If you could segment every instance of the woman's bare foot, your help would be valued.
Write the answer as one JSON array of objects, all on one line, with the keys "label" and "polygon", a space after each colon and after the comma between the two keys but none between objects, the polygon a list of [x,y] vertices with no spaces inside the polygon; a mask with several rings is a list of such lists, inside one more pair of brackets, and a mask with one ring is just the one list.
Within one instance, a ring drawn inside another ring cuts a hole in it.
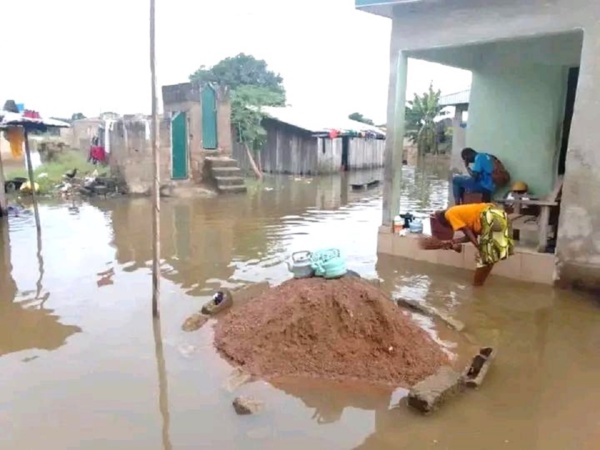
[{"label": "woman's bare foot", "polygon": [[493,268],[493,264],[488,266],[478,267],[475,271],[473,285],[473,286],[478,287],[483,286],[483,285],[487,279],[491,272]]}]

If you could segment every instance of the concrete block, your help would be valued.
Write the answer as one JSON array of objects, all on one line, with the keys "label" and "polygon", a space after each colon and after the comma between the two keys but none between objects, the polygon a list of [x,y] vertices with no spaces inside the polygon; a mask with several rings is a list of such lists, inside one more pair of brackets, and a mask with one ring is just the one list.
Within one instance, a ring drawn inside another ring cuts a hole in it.
[{"label": "concrete block", "polygon": [[472,388],[476,388],[480,387],[491,365],[497,354],[497,351],[490,347],[486,347],[481,349],[479,353],[473,358],[472,363],[468,366],[463,374],[462,379],[465,386]]},{"label": "concrete block", "polygon": [[237,397],[232,404],[234,409],[238,415],[248,415],[255,414],[259,412],[263,409],[264,404],[252,398],[246,397]]},{"label": "concrete block", "polygon": [[408,397],[408,404],[413,408],[424,413],[429,413],[437,409],[442,404],[454,396],[460,393],[464,390],[464,385],[462,382],[462,375],[448,366],[442,366],[435,374],[416,384],[410,389]]}]

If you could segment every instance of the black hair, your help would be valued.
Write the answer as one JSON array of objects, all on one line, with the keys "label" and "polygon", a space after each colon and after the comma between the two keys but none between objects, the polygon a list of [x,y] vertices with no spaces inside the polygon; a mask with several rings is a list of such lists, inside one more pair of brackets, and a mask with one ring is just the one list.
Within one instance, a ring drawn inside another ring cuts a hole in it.
[{"label": "black hair", "polygon": [[467,147],[461,151],[461,156],[463,160],[472,160],[477,154],[477,153],[473,148]]}]

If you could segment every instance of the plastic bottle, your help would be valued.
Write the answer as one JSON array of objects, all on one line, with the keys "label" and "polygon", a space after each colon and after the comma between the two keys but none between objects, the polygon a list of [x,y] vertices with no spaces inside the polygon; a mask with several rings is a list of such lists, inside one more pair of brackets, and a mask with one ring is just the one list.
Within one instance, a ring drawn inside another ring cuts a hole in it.
[{"label": "plastic bottle", "polygon": [[396,234],[400,234],[401,231],[403,227],[403,219],[399,216],[401,215],[396,215],[393,220],[393,233]]}]

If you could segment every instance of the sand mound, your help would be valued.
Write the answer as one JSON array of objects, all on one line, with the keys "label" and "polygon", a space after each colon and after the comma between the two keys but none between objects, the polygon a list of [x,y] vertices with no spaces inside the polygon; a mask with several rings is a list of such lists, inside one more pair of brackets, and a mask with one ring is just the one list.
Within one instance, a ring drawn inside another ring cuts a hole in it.
[{"label": "sand mound", "polygon": [[328,281],[321,279],[290,280],[232,311],[217,323],[215,330],[215,346],[225,357],[254,375],[265,378],[302,376],[342,380],[359,380],[371,383],[405,386],[411,385],[434,373],[438,367],[449,361],[437,343],[376,287],[358,278],[346,277],[341,279]]}]

